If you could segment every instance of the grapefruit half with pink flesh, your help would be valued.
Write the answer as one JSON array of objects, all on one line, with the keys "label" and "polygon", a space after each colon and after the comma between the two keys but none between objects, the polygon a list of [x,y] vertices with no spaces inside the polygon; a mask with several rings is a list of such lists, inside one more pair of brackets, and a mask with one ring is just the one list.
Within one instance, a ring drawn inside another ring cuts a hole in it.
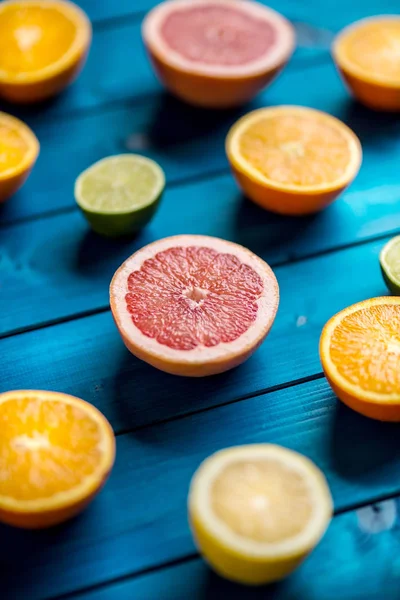
[{"label": "grapefruit half with pink flesh", "polygon": [[180,235],[157,241],[143,248],[127,259],[114,275],[110,288],[110,300],[112,313],[125,345],[134,355],[161,370],[172,374],[196,377],[224,372],[244,362],[258,347],[267,335],[275,319],[279,301],[279,288],[274,274],[268,264],[247,249],[234,243],[211,237],[194,235]]},{"label": "grapefruit half with pink flesh", "polygon": [[225,108],[239,105],[252,99],[257,93],[268,85],[289,60],[295,45],[294,29],[283,16],[269,8],[251,0],[167,0],[153,9],[145,19],[142,30],[144,42],[159,78],[172,93],[191,104],[213,108]]}]

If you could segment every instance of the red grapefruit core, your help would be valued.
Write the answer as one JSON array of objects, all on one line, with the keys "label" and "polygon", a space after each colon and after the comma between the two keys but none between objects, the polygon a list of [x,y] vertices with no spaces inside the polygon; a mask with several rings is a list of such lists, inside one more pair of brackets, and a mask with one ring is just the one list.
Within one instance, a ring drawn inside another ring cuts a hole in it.
[{"label": "red grapefruit core", "polygon": [[113,316],[126,346],[134,355],[161,370],[172,374],[197,377],[220,373],[241,364],[254,352],[266,337],[275,319],[279,301],[279,288],[274,274],[268,264],[242,246],[216,238],[194,235],[181,235],[157,241],[141,249],[125,261],[115,274],[110,287],[110,300]]},{"label": "red grapefruit core", "polygon": [[251,99],[272,80],[288,61],[294,49],[294,30],[290,23],[278,13],[252,0],[167,0],[152,10],[146,18],[143,27],[143,37],[156,71],[161,80],[170,91],[184,100],[195,105],[219,108],[239,105]]}]

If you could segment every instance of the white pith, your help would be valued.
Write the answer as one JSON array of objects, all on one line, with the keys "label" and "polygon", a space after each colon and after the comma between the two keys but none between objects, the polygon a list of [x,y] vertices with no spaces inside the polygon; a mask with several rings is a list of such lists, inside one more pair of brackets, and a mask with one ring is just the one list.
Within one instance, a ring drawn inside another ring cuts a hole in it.
[{"label": "white pith", "polygon": [[[275,559],[302,554],[313,547],[322,536],[326,529],[332,514],[332,502],[328,486],[323,475],[315,465],[307,458],[297,453],[282,447],[269,444],[256,444],[247,446],[241,446],[220,451],[205,460],[193,477],[190,488],[189,501],[189,512],[207,530],[209,535],[234,552],[256,559],[268,558]],[[251,461],[260,459],[280,461],[285,467],[301,475],[309,488],[309,496],[312,507],[312,515],[301,533],[281,542],[275,543],[258,542],[240,535],[231,530],[227,525],[219,520],[212,510],[211,493],[212,486],[219,475],[229,465],[245,460]]]},{"label": "white pith", "polygon": [[[283,16],[271,9],[252,0],[170,0],[160,4],[149,13],[144,22],[142,30],[144,40],[149,49],[164,62],[180,70],[203,75],[217,76],[227,78],[245,77],[264,73],[277,67],[288,59],[294,48],[295,38],[293,27]],[[169,47],[165,42],[160,34],[161,27],[166,17],[173,11],[186,9],[209,4],[213,7],[217,4],[235,8],[254,18],[266,21],[272,25],[276,31],[277,39],[273,47],[269,48],[265,55],[250,63],[243,65],[234,65],[228,66],[201,64],[186,59]]]},{"label": "white pith", "polygon": [[[110,289],[113,313],[118,317],[120,328],[125,337],[135,344],[145,354],[167,361],[190,365],[199,365],[225,358],[230,355],[234,356],[240,354],[256,345],[269,329],[277,309],[279,298],[277,286],[274,286],[275,277],[269,266],[254,254],[239,245],[215,238],[205,236],[189,235],[182,235],[169,238],[151,244],[140,250],[128,259],[116,273],[111,283]],[[258,300],[258,311],[256,319],[246,332],[233,342],[227,343],[220,343],[212,348],[199,345],[194,349],[187,351],[173,349],[143,334],[134,324],[126,306],[125,296],[128,291],[127,282],[128,277],[134,270],[139,270],[144,261],[152,257],[159,252],[176,246],[204,246],[215,249],[219,252],[232,254],[238,257],[242,263],[246,264],[253,268],[261,278],[264,284],[264,293]]]}]

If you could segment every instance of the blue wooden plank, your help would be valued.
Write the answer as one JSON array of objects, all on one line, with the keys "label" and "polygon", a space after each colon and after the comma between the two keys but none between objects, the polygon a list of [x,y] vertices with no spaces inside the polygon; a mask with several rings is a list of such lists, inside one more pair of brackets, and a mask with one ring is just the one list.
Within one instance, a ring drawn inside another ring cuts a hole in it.
[{"label": "blue wooden plank", "polygon": [[[41,155],[31,177],[21,192],[0,208],[0,223],[5,224],[13,220],[73,206],[73,185],[76,176],[91,163],[107,155],[130,151],[141,152],[157,160],[165,169],[169,185],[189,178],[203,177],[214,170],[229,169],[224,150],[224,140],[229,127],[244,110],[220,113],[200,111],[186,106],[165,94],[130,107],[110,108],[99,113],[82,116],[55,123],[47,120],[45,110],[28,119],[42,142]],[[307,77],[319,85],[304,85],[304,70],[295,68],[287,70],[274,85],[253,104],[252,108],[268,103],[273,104],[289,103],[312,106],[334,114],[348,123],[360,137],[364,148],[364,163],[360,174],[351,188],[351,192],[362,192],[368,189],[375,198],[379,196],[383,204],[390,203],[399,195],[396,155],[400,152],[399,122],[394,116],[375,114],[353,103],[349,98],[332,64],[317,64],[307,70]],[[62,157],[68,157],[68,170]]]},{"label": "blue wooden plank", "polygon": [[[330,484],[337,510],[343,510],[357,503],[369,503],[379,496],[399,493],[400,448],[398,442],[398,428],[392,424],[380,424],[364,418],[344,407],[339,408],[325,381],[318,381],[198,414],[190,417],[135,431],[118,437],[116,465],[109,483],[91,508],[79,518],[64,526],[47,531],[29,533],[1,527],[0,561],[2,565],[2,599],[26,598],[33,599],[55,597],[59,594],[121,576],[186,556],[194,550],[186,518],[186,499],[190,478],[203,458],[221,447],[241,443],[274,442],[293,448],[309,456],[324,470]],[[116,408],[123,414],[127,408],[127,401],[119,397]],[[135,402],[146,403],[148,397],[142,396]],[[181,402],[190,400],[190,396],[181,396]],[[21,565],[21,556],[28,557]]]},{"label": "blue wooden plank", "polygon": [[[321,372],[318,351],[319,336],[325,322],[337,311],[354,302],[385,293],[385,287],[379,269],[378,254],[383,242],[373,243],[275,269],[281,290],[281,302],[276,321],[268,339],[249,361],[237,369],[217,377],[200,379],[194,387],[192,379],[173,377],[160,372],[133,357],[124,347],[109,312],[2,340],[0,348],[7,360],[2,365],[1,391],[18,388],[44,388],[71,392],[92,402],[104,411],[118,431],[199,409],[220,404]],[[62,291],[63,278],[68,279],[71,267],[77,269],[78,260],[72,252],[64,268],[60,255],[57,259],[60,266],[58,273],[42,273],[37,285],[27,295],[22,282],[6,309],[15,320],[20,312],[25,315],[34,310],[43,318],[51,309],[54,317],[58,304],[68,308],[68,301],[75,310],[73,291]],[[84,309],[93,304],[94,295],[107,303],[109,285],[95,286],[96,279],[103,280],[103,272],[111,268],[113,257],[104,252],[101,259],[94,245],[89,253],[85,249],[81,254],[79,277],[75,282],[75,289],[80,288],[79,306]],[[54,292],[52,300],[33,304],[33,298],[40,295],[43,282],[52,278]],[[57,256],[57,248],[44,244],[42,252]],[[68,231],[57,234],[62,243],[68,243]],[[255,248],[262,255],[263,240],[259,238]],[[120,402],[124,403],[124,411],[120,412]],[[190,402],[182,402],[182,398],[190,398]],[[51,369],[47,368],[51,356]],[[274,243],[281,244],[278,237]]]},{"label": "blue wooden plank", "polygon": [[335,518],[319,546],[293,575],[279,584],[258,588],[246,588],[226,581],[212,573],[204,562],[198,559],[136,578],[75,596],[76,600],[153,600],[157,598],[164,600],[217,600],[224,597],[232,600],[336,600],[340,598],[347,600],[398,600],[400,584],[400,566],[399,517],[400,499],[393,499],[341,515]]},{"label": "blue wooden plank", "polygon": [[[367,16],[377,14],[395,14],[399,12],[398,2],[394,0],[366,0],[362,3],[358,2],[350,3],[345,0],[326,0],[322,6],[317,0],[309,0],[305,3],[298,2],[298,0],[258,0],[263,3],[283,13],[292,19],[306,21],[330,28],[337,29],[354,20]],[[106,19],[131,15],[141,15],[159,3],[159,0],[119,0],[115,2],[108,0],[99,1],[95,0],[76,0],[79,5],[86,10],[90,17],[97,22]]]},{"label": "blue wooden plank", "polygon": [[[274,265],[379,235],[394,233],[400,226],[400,214],[395,201],[396,193],[400,193],[400,185],[386,188],[386,198],[381,188],[362,191],[348,191],[343,199],[319,215],[301,219],[280,217],[263,211],[241,197],[230,175],[204,182],[168,190],[159,212],[149,227],[135,240],[110,241],[90,233],[82,216],[77,211],[7,228],[2,231],[0,250],[0,275],[3,289],[0,302],[0,335],[57,319],[69,317],[79,312],[99,309],[108,305],[108,286],[114,272],[126,257],[145,244],[159,238],[184,232],[212,235],[237,242],[249,247],[267,261]],[[27,305],[26,296],[31,299]]]}]

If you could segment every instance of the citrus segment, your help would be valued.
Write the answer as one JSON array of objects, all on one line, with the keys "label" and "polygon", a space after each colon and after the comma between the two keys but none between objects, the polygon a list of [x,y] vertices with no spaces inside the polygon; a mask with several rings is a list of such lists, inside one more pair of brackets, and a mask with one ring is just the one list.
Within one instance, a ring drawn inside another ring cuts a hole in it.
[{"label": "citrus segment", "polygon": [[271,81],[287,62],[293,50],[294,44],[293,28],[281,15],[266,7],[250,0],[243,2],[236,0],[167,0],[152,10],[146,18],[143,28],[143,37],[153,63],[160,78],[173,93],[192,104],[210,107],[226,107],[240,104],[250,99]]},{"label": "citrus segment", "polygon": [[0,420],[2,435],[0,441],[0,468],[3,476],[0,480],[0,520],[13,525],[30,528],[44,527],[58,523],[80,512],[96,494],[102,486],[114,462],[115,444],[112,429],[101,413],[88,403],[73,397],[58,393],[38,391],[14,391],[0,395]]},{"label": "citrus segment", "polygon": [[154,242],[129,258],[116,273],[111,284],[110,295],[112,312],[125,343],[132,353],[153,365],[168,372],[181,375],[199,376],[222,372],[243,362],[258,346],[266,336],[274,320],[278,304],[278,288],[276,280],[269,266],[249,251],[235,244],[214,238],[203,236],[182,235]]},{"label": "citrus segment", "polygon": [[136,232],[150,221],[157,208],[165,186],[165,176],[158,164],[147,158],[138,155],[129,154],[109,157],[96,163],[82,173],[78,178],[75,185],[75,199],[94,230],[103,235],[122,235]]},{"label": "citrus segment", "polygon": [[91,38],[91,26],[86,16],[77,6],[64,0],[7,0],[0,5],[0,94],[12,101],[30,102],[43,99],[58,92],[75,78],[84,62]]},{"label": "citrus segment", "polygon": [[218,452],[203,462],[192,479],[189,496],[189,517],[196,543],[205,558],[215,570],[225,577],[242,583],[260,584],[278,580],[290,573],[310,552],[324,533],[332,514],[332,502],[329,489],[323,475],[311,461],[292,451],[269,444],[259,444],[232,448]]},{"label": "citrus segment", "polygon": [[372,108],[387,110],[400,110],[400,16],[378,16],[359,21],[344,29],[338,36],[334,43],[333,52],[335,60],[345,80],[354,94],[359,100]]},{"label": "citrus segment", "polygon": [[385,245],[380,254],[380,264],[382,273],[385,281],[390,291],[394,294],[400,296],[400,236],[396,236]]},{"label": "citrus segment", "polygon": [[27,178],[37,158],[39,151],[39,143],[36,137],[29,127],[19,120],[9,115],[0,112],[0,202],[4,201],[16,192],[23,184]]},{"label": "citrus segment", "polygon": [[342,311],[327,323],[321,336],[320,349],[321,360],[327,378],[333,389],[340,399],[355,410],[367,416],[381,420],[400,421],[400,298],[380,297],[356,304]]},{"label": "citrus segment", "polygon": [[254,201],[263,207],[276,212],[291,214],[303,214],[319,210],[335,199],[340,192],[350,183],[357,173],[361,162],[361,146],[355,134],[345,125],[337,119],[319,111],[302,107],[282,106],[270,108],[260,109],[242,117],[230,130],[226,143],[227,154],[235,175],[244,192]]}]

